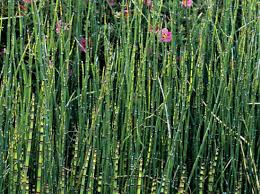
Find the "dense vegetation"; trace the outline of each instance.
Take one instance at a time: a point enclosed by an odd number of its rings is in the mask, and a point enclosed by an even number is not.
[[[260,147],[260,79],[259,0],[198,0],[189,5],[193,1],[167,0],[127,0],[123,1],[105,0],[5,0],[0,5],[0,193],[82,193],[100,193],[104,194],[131,193],[201,193],[259,193]]]

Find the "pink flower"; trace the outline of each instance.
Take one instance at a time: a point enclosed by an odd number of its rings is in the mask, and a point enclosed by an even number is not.
[[[128,17],[130,13],[129,9],[128,8],[128,4],[126,4],[126,6],[124,10],[124,13],[125,17]]]
[[[62,20],[58,20],[56,24],[56,26],[55,30],[57,34],[60,34],[61,32],[61,30],[69,30],[70,26],[68,23],[64,23]]]
[[[23,5],[19,4],[19,6],[20,10],[25,11],[27,11],[27,7]]]
[[[163,28],[160,32],[160,41],[163,42],[171,42],[172,38],[172,32],[168,31],[168,29],[167,28]]]
[[[152,0],[144,0],[144,4],[150,9],[152,8],[153,4]]]
[[[93,41],[92,41],[90,33],[89,32],[87,40],[85,37],[81,37],[80,40],[78,40],[76,39],[77,42],[79,46],[80,51],[86,53],[86,49],[88,48],[92,49],[94,45]]]
[[[127,7],[124,11],[124,14],[127,18],[129,15],[129,11]]]
[[[82,37],[82,39],[81,37],[79,44],[80,42],[80,48],[81,52],[85,52],[86,54],[86,39]]]
[[[23,0],[24,3],[32,3],[32,0]]]
[[[181,3],[183,7],[187,7],[188,8],[192,6],[193,2],[192,0],[182,0],[182,3]]]
[[[57,34],[60,34],[62,26],[62,20],[58,20],[56,24],[56,29],[55,29]]]

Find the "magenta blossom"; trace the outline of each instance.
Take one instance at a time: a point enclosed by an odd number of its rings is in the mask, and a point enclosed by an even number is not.
[[[79,44],[80,42],[80,48],[81,52],[87,53],[86,52],[86,39],[83,37],[81,38]]]
[[[167,28],[163,28],[160,32],[160,41],[163,42],[171,42],[172,38],[172,32],[168,31],[168,29]]]
[[[181,3],[183,7],[187,7],[188,8],[192,6],[193,2],[192,0],[182,0],[182,3]]]
[[[57,34],[60,34],[61,32],[62,24],[63,24],[62,20],[58,20],[56,24],[56,29],[55,29]]]

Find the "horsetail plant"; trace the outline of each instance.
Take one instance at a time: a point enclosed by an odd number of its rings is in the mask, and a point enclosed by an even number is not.
[[[236,0],[222,1],[183,1],[179,0],[143,1],[124,0],[120,1],[106,0],[92,1],[52,0],[44,1],[30,0],[23,1],[9,0],[0,2],[0,193],[40,193],[111,193],[115,194],[122,193],[260,193],[259,175],[260,153],[259,149],[260,125],[259,33],[260,29],[258,11],[259,4],[257,0],[245,1]]]

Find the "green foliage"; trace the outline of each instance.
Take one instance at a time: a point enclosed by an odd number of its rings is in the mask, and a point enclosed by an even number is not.
[[[149,9],[141,0],[115,1],[115,6],[109,6],[108,1],[39,0],[26,3],[22,1],[10,0],[0,2],[0,165],[0,193],[114,193],[224,193],[260,193],[259,179],[260,161],[260,93],[259,18],[257,8],[259,4],[256,0],[246,1],[233,0],[221,1],[194,1],[192,8],[183,8],[179,1],[153,1],[153,8]],[[160,42],[156,29],[168,28],[172,33],[172,41],[168,43]]]

